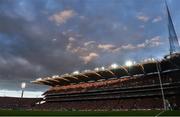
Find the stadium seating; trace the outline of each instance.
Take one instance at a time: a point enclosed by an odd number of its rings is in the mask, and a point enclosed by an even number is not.
[[[82,101],[78,101],[60,102],[51,102],[45,103],[41,105],[36,105],[36,109],[47,110],[79,110],[83,111],[102,110],[106,111],[117,110],[128,110],[132,109],[136,110],[140,109],[141,110],[146,109],[150,110],[149,109],[153,110],[154,109],[159,109],[163,108],[163,104],[162,99],[161,97],[157,98],[145,98],[127,99],[120,99],[102,100],[96,100]],[[169,98],[169,100],[172,100],[172,98]],[[171,105],[173,106],[173,102]],[[174,104],[176,103],[175,101]]]
[[[41,100],[43,99],[41,98],[22,98],[8,97],[0,97],[0,108],[3,109],[32,109],[33,105],[34,107],[36,103],[37,102]]]
[[[160,87],[160,83],[157,74],[151,74],[144,77],[140,76],[136,76],[124,78],[119,78],[106,80],[97,82],[93,82],[74,84],[69,85],[65,86],[59,86],[53,87],[45,93],[45,99],[35,98],[7,98],[9,97],[0,98],[0,109],[24,109],[47,110],[80,110],[84,111],[99,110],[118,110],[141,109],[163,109],[162,97]],[[161,76],[164,89],[165,97],[169,102],[173,109],[179,109],[180,105],[179,96],[177,95],[179,91],[180,82],[178,77],[180,74],[179,72],[174,73],[170,73],[162,73]],[[47,102],[41,104],[42,100]]]

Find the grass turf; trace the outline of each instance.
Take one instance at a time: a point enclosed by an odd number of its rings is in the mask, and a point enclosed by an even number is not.
[[[0,110],[0,116],[154,116],[161,112],[162,111],[157,110],[145,111],[85,111],[87,112],[83,111],[33,111],[17,110]],[[164,112],[159,116],[180,116],[180,111],[166,111]]]

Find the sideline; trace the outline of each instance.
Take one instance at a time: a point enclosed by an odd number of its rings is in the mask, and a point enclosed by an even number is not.
[[[160,112],[156,115],[154,116],[156,117],[160,116],[160,115],[166,111],[167,110],[164,110]]]

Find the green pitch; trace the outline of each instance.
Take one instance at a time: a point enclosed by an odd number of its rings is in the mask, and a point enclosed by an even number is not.
[[[165,111],[163,112],[158,110],[144,111],[85,111],[87,112],[83,111],[32,111],[16,110],[0,110],[0,116],[155,116],[160,113],[160,116],[177,116],[179,115],[180,117],[180,111]]]

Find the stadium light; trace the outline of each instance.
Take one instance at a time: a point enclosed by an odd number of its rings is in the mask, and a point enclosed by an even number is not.
[[[90,70],[84,70],[83,72],[88,73],[86,72],[90,72]]]
[[[24,82],[21,83],[21,87],[23,90],[26,86],[26,83]]]
[[[112,63],[110,67],[114,69],[115,69],[119,66],[118,65],[114,63],[113,65]]]
[[[42,78],[38,78],[35,80],[42,80]]]
[[[53,75],[52,78],[56,78],[60,76],[58,75]]]
[[[60,77],[69,76],[69,74],[67,73],[64,74],[57,77]]]
[[[99,71],[99,68],[96,68],[93,70],[98,71]]]
[[[51,77],[47,77],[47,79],[53,79]]]
[[[133,62],[129,60],[125,62],[125,65],[129,67],[133,65]]]
[[[79,70],[78,72],[77,70],[73,72],[74,75],[78,75],[79,74]]]
[[[101,70],[105,70],[105,67],[101,67]]]
[[[22,93],[21,94],[21,98],[23,98],[24,90],[26,86],[26,84],[27,83],[23,82],[21,84]]]

